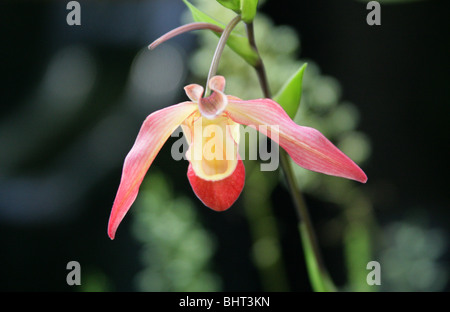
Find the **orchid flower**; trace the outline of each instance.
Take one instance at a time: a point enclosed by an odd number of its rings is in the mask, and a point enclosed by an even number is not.
[[[306,169],[326,174],[350,179],[365,183],[367,178],[364,172],[349,158],[316,129],[297,125],[287,114],[279,104],[270,99],[242,100],[236,97],[224,94],[225,78],[221,76],[214,76],[209,81],[208,85],[212,92],[210,96],[203,97],[204,88],[196,84],[190,84],[184,88],[189,100],[154,112],[147,117],[143,124],[132,148],[125,159],[119,188],[111,212],[108,228],[108,236],[113,239],[120,223],[137,197],[138,191],[146,173],[163,145],[172,133],[181,125],[189,146],[185,156],[189,161],[187,176],[195,194],[208,207],[217,211],[223,211],[229,208],[239,196],[244,186],[245,178],[245,169],[238,152],[239,134],[237,126],[244,125],[253,127],[278,125],[265,133],[283,148],[298,165]],[[204,130],[210,125],[223,130],[224,136],[204,137]],[[218,141],[226,142],[228,147],[224,149],[218,148]]]

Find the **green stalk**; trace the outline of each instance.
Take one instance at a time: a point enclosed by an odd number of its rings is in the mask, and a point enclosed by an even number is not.
[[[241,20],[240,14],[231,20],[229,24],[226,26],[221,35],[213,57],[213,58],[208,75],[205,90],[205,97],[208,96],[210,91],[209,86],[209,80],[216,74],[220,59],[223,51],[225,47],[227,41],[231,33],[234,28]]]
[[[313,290],[318,292],[329,291],[337,291],[326,269],[325,265],[321,256],[316,236],[305,202],[298,186],[290,164],[289,157],[285,151],[281,150],[280,152],[281,166],[288,184],[292,198],[294,202],[299,221],[299,230],[303,247],[307,269]],[[271,98],[270,90],[263,62],[259,54],[255,40],[253,22],[246,23],[247,33],[250,45],[252,46],[258,56],[258,60],[254,66],[259,79],[262,91],[266,98]]]

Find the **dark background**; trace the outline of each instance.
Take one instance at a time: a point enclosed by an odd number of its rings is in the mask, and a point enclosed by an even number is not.
[[[132,278],[140,269],[137,245],[128,230],[131,222],[127,220],[121,225],[120,236],[111,242],[106,235],[107,219],[121,173],[122,160],[143,119],[142,115],[133,115],[113,128],[104,153],[117,153],[103,174],[94,179],[85,178],[96,170],[103,159],[92,161],[92,153],[83,153],[82,147],[72,154],[72,144],[94,127],[106,112],[117,109],[117,103],[125,87],[128,70],[136,53],[164,31],[179,25],[179,14],[185,9],[180,1],[147,1],[146,10],[141,10],[125,1],[99,1],[104,7],[89,6],[81,1],[83,27],[67,27],[65,1],[0,1],[0,31],[2,42],[0,53],[1,79],[0,124],[7,125],[12,119],[17,123],[0,129],[15,129],[18,133],[0,147],[5,160],[0,167],[0,290],[12,291],[43,290],[75,291],[65,283],[67,261],[76,260],[83,264],[101,267],[113,283],[113,291],[136,291]],[[366,22],[367,11],[364,3],[349,0],[293,1],[269,1],[260,9],[272,17],[276,24],[288,24],[301,34],[301,57],[314,59],[325,74],[336,77],[342,85],[343,97],[357,104],[361,118],[359,129],[370,137],[372,144],[372,156],[364,168],[369,178],[368,186],[378,221],[383,224],[423,209],[434,225],[449,231],[448,159],[449,125],[449,41],[448,1],[420,1],[397,5],[381,4],[381,26],[368,26]],[[14,152],[19,144],[28,144],[46,125],[44,117],[39,124],[31,122],[34,112],[28,107],[50,58],[58,49],[73,42],[81,42],[89,46],[98,64],[97,82],[89,103],[99,104],[84,107],[64,125],[49,131],[45,137],[15,158]],[[216,267],[224,278],[224,290],[241,291],[261,289],[255,270],[247,258],[238,263],[229,250],[244,250],[250,246],[246,221],[238,217],[222,218],[207,210],[201,214],[216,232],[221,245],[216,256]],[[292,248],[286,251],[289,274],[298,277],[291,281],[292,290],[310,290],[300,250]],[[332,274],[340,283],[345,279],[339,256],[325,250]],[[185,171],[186,164],[158,161],[156,165],[175,175]],[[285,246],[299,246],[294,225],[293,232],[286,236]],[[178,41],[189,50],[195,47],[192,35]],[[280,188],[274,201],[282,203],[289,196]],[[286,220],[295,219],[292,211],[277,213]],[[70,196],[80,184],[87,188],[78,196]],[[187,181],[180,178],[176,183],[188,190]],[[322,215],[314,210],[313,219],[319,222]],[[49,172],[58,172],[57,178],[49,178]],[[26,111],[26,119],[16,118]],[[49,120],[59,117],[50,113]],[[92,181],[87,187],[84,179]],[[91,18],[98,13],[102,18]]]

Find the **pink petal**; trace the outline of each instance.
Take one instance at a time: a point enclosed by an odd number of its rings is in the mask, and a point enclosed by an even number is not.
[[[348,157],[335,146],[322,134],[317,130],[309,127],[299,126],[290,118],[279,104],[269,99],[263,99],[243,101],[229,95],[228,105],[226,111],[231,119],[238,123],[253,126],[257,129],[259,125],[275,126],[279,126],[279,145],[287,151],[287,152],[297,164],[306,169],[330,175],[342,177],[355,180],[364,183],[367,181],[367,177],[363,171]],[[272,134],[269,130],[267,135],[272,138]],[[272,127],[272,131],[277,130]]]
[[[202,97],[204,90],[205,89],[201,86],[197,84],[192,84],[185,86],[184,89],[189,99],[193,102],[198,102],[201,97]]]
[[[209,85],[212,91],[213,90],[217,92],[220,91],[220,92],[224,92],[226,83],[225,77],[218,75],[210,78]]]
[[[165,142],[174,130],[190,115],[198,108],[193,102],[185,102],[156,111],[148,116],[143,124],[132,148],[126,157],[124,163],[121,180],[118,191],[115,198],[108,225],[108,234],[111,239],[114,239],[115,233],[120,223],[136,198],[139,188],[148,169]]]
[[[245,184],[245,168],[241,159],[239,159],[237,166],[233,173],[231,175],[224,179],[216,181],[210,181],[204,180],[197,176],[190,163],[187,175],[194,192],[201,201],[208,207],[216,211],[223,211],[228,209],[238,198]]]
[[[227,106],[228,100],[227,96],[223,93],[225,86],[225,78],[222,76],[213,76],[208,83],[210,88],[213,92],[211,95],[205,98],[200,97],[198,101],[199,110],[203,116],[209,119],[213,119],[220,115],[224,110]]]

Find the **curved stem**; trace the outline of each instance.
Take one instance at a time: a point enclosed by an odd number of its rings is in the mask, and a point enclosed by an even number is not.
[[[205,89],[205,97],[208,96],[210,91],[209,86],[209,82],[210,78],[214,76],[216,74],[219,63],[222,53],[224,49],[229,36],[234,28],[241,20],[241,17],[242,16],[238,15],[234,18],[233,18],[223,31],[216,48],[210,68],[208,75],[206,84]]]
[[[195,23],[190,23],[176,28],[163,35],[151,43],[147,48],[151,50],[155,48],[162,43],[174,37],[186,32],[195,30],[208,29],[219,33],[223,32],[223,29],[215,24],[203,22],[193,22]]]
[[[306,261],[308,267],[308,271],[313,288],[319,291],[336,290],[327,271],[321,255],[318,243],[312,223],[305,203],[292,170],[288,155],[284,150],[280,151],[281,166],[286,178],[291,195],[294,202],[299,222],[299,228],[302,240],[303,247],[305,251]],[[263,62],[260,56],[256,45],[254,33],[253,22],[246,24],[248,40],[250,44],[258,55],[258,61],[254,67],[257,73],[263,94],[267,98],[271,98],[270,90]]]

